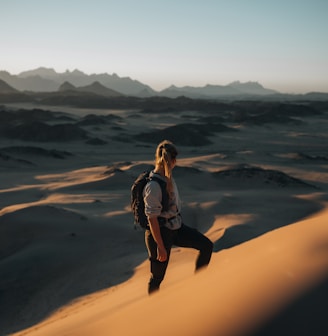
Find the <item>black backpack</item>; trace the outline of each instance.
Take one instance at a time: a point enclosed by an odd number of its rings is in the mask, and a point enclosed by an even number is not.
[[[145,214],[145,206],[143,198],[143,190],[147,183],[151,180],[158,182],[161,188],[162,192],[162,205],[164,211],[168,210],[168,196],[166,188],[166,182],[154,176],[150,178],[150,171],[146,171],[141,173],[134,182],[131,188],[131,207],[134,218],[135,229],[136,228],[140,227],[144,229],[148,227],[148,220]]]

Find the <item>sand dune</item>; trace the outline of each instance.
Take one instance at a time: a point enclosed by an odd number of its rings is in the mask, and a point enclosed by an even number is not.
[[[139,295],[144,286],[141,275],[145,275],[147,266],[143,264],[128,282],[115,288],[115,292],[110,290],[85,299],[59,312],[43,324],[28,331],[26,335],[106,335],[110,334],[133,335],[137,334],[150,335],[155,332],[160,335],[166,335],[174,330],[175,335],[237,335],[260,334],[274,334],[278,332],[284,335],[296,333],[323,335],[325,333],[318,333],[326,323],[325,313],[321,311],[326,305],[323,301],[327,296],[321,297],[322,307],[304,306],[301,314],[306,314],[306,321],[299,320],[280,325],[278,320],[271,331],[266,329],[268,321],[279,312],[287,311],[291,316],[297,308],[288,306],[297,298],[310,301],[307,296],[311,289],[322,286],[327,276],[328,260],[327,256],[328,230],[326,223],[328,214],[328,209],[313,217],[299,222],[282,229],[273,231],[261,237],[234,248],[214,255],[209,269],[191,277],[191,256],[183,252],[177,252],[173,257],[171,270],[166,288],[159,294],[150,298]]]
[[[213,123],[214,111],[156,112],[142,112],[142,118],[135,119],[136,111],[107,111],[104,116],[83,118],[94,111],[56,111],[54,116],[65,116],[62,123],[75,122],[92,138],[104,140],[104,145],[89,145],[84,139],[47,142],[31,142],[1,137],[0,156],[0,273],[0,335],[77,335],[244,335],[325,335],[328,331],[326,319],[327,303],[328,257],[327,134],[327,115],[321,110],[311,114],[312,109],[282,107],[286,117],[273,118],[279,108],[255,103],[253,113],[242,112],[244,105],[251,111],[252,104],[233,104]],[[132,216],[129,208],[131,184],[138,174],[152,166],[156,144],[154,138],[148,143],[134,141],[137,134],[155,134],[154,129],[165,130],[175,124],[181,124],[178,140],[179,158],[175,173],[183,202],[183,217],[185,222],[205,233],[214,243],[213,259],[206,270],[194,275],[195,251],[175,248],[160,293],[147,297],[148,263],[141,230],[134,230]],[[38,110],[27,114],[48,124],[61,123],[48,111],[45,116]],[[211,121],[202,146],[195,145],[195,132]],[[230,129],[212,128],[215,123],[224,123]],[[186,126],[186,112],[189,122],[196,124],[189,130]],[[121,126],[113,129],[112,120]],[[23,112],[18,112],[19,118],[24,119]]]

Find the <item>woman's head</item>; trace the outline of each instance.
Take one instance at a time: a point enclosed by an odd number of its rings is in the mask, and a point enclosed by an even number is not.
[[[156,164],[160,164],[165,162],[167,163],[171,163],[171,161],[175,160],[178,154],[177,150],[175,146],[171,141],[167,140],[163,140],[157,147],[156,152]]]
[[[164,140],[157,146],[156,153],[155,162],[157,167],[159,167],[163,169],[166,177],[171,178],[171,173],[173,168],[176,161],[176,157],[178,154],[178,152],[175,146],[172,142],[168,140]]]

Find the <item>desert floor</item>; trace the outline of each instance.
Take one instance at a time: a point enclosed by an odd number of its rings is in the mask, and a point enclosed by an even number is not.
[[[323,103],[304,113],[303,104],[289,103],[284,119],[273,112],[263,114],[268,105],[249,102],[243,106],[228,104],[219,111],[157,111],[84,109],[42,106],[35,113],[34,106],[2,106],[0,115],[6,112],[13,122],[1,128],[0,151],[0,335],[52,336],[57,335],[234,335],[326,335],[328,331],[327,311],[328,305],[328,133],[328,109]],[[147,290],[149,268],[142,230],[135,230],[130,209],[130,187],[138,174],[153,165],[156,144],[164,137],[174,141],[179,149],[178,164],[174,172],[183,203],[182,215],[185,223],[205,233],[214,243],[214,252],[209,268],[194,275],[195,251],[179,248],[173,250],[166,277],[158,294],[148,297]],[[31,127],[31,121],[40,123],[48,126],[42,134]],[[65,124],[75,125],[68,134],[52,126]]]

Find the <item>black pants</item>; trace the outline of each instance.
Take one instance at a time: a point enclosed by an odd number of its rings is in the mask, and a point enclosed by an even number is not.
[[[211,258],[213,247],[213,243],[208,238],[198,231],[183,224],[181,228],[177,230],[171,230],[165,227],[161,227],[161,234],[163,242],[167,251],[167,259],[164,263],[157,260],[157,245],[149,229],[145,231],[145,241],[148,251],[150,263],[150,267],[151,275],[148,287],[148,293],[150,294],[159,289],[160,285],[164,278],[169,261],[171,249],[173,245],[181,247],[194,248],[200,252],[196,261],[196,271],[209,264]]]

